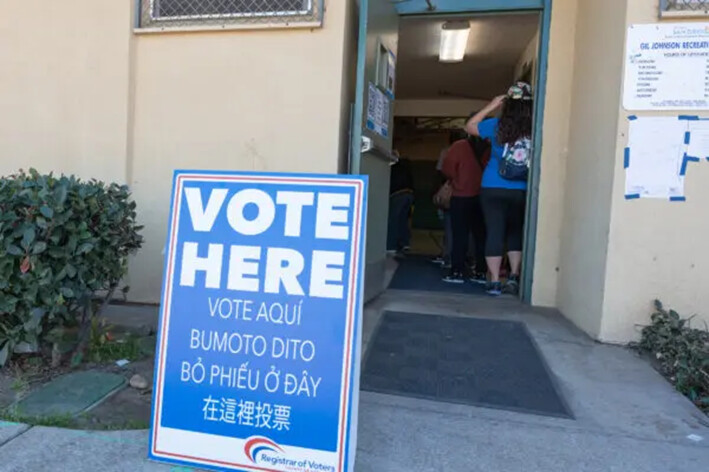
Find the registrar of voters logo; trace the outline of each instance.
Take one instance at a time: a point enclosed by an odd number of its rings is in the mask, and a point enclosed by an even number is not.
[[[260,452],[264,452],[283,453],[283,449],[277,444],[267,438],[257,437],[247,439],[244,447],[244,451],[251,462],[257,465],[256,461]]]
[[[277,466],[282,465],[287,467],[287,470],[294,472],[334,472],[335,468],[333,466],[306,459],[298,460],[290,459],[284,450],[277,444],[268,438],[262,437],[254,437],[247,440],[245,447],[245,452],[250,461],[256,465],[260,464],[268,466]]]
[[[252,463],[256,464],[260,452],[284,453],[282,448],[274,442],[267,438],[261,437],[255,437],[247,439],[244,450],[246,455]]]
[[[153,395],[149,457],[154,460],[204,469],[269,472],[352,472],[356,447],[356,422],[358,405],[367,177],[334,175],[268,174],[187,170],[175,172],[167,237]]]

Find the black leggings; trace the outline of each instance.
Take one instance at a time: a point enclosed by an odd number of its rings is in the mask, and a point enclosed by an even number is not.
[[[523,232],[526,198],[526,191],[497,188],[483,188],[480,197],[485,220],[487,236],[484,254],[488,257],[496,257],[503,256],[506,242],[508,252],[515,252],[522,251],[523,245]]]
[[[479,197],[474,197],[452,197],[450,201],[450,214],[452,230],[452,250],[451,259],[453,272],[465,274],[466,270],[466,261],[471,231],[473,236],[475,248],[475,272],[487,272],[487,267],[484,257],[485,231],[484,220],[480,206]]]

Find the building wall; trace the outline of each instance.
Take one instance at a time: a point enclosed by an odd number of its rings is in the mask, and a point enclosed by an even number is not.
[[[0,176],[31,166],[42,172],[74,173],[85,178],[91,177],[125,183],[128,118],[129,65],[129,46],[131,35],[131,17],[128,3],[111,0],[64,0],[57,2],[42,0],[0,0],[0,157]]]
[[[132,186],[139,209],[146,241],[140,258],[132,262],[130,275],[131,299],[152,302],[160,291],[163,249],[167,222],[172,169],[193,168],[325,173],[337,173],[341,148],[341,120],[345,118],[340,108],[346,11],[345,2],[330,1],[326,13],[325,28],[317,30],[248,31],[145,35],[136,36],[135,85],[135,125]]]
[[[515,65],[514,78],[517,79],[524,73],[525,66],[531,65],[532,83],[533,88],[537,86],[536,81],[538,66],[538,57],[540,36],[538,31],[528,45],[520,57],[516,66]]]
[[[486,105],[489,101],[465,99],[396,99],[394,112],[395,116],[424,117],[467,117],[473,112],[478,111]]]
[[[130,184],[134,191],[146,245],[131,263],[127,282],[131,300],[155,303],[159,298],[169,195],[173,169],[189,168],[336,173],[342,165],[348,115],[341,104],[345,83],[343,79],[346,21],[352,21],[351,2],[327,0],[324,28],[262,31],[177,32],[161,34],[133,34],[133,2],[110,0],[0,0],[0,156],[0,176],[31,164],[43,172],[58,171]]]
[[[698,315],[694,322],[700,328],[709,318],[709,258],[701,243],[702,235],[709,234],[709,220],[706,216],[709,202],[709,164],[705,162],[691,164],[687,173],[685,191],[688,200],[680,204],[651,199],[628,201],[624,200],[624,183],[623,154],[628,134],[627,113],[619,103],[614,111],[619,124],[614,138],[614,180],[612,190],[612,207],[602,323],[599,338],[604,341],[621,342],[638,337],[638,325],[648,324],[654,298],[659,299],[685,316]],[[658,22],[657,3],[643,0],[628,0],[627,25]],[[678,112],[649,113],[645,112],[631,112],[639,116],[676,116]],[[709,118],[709,113],[704,112],[699,114]],[[698,20],[674,19],[683,22]],[[622,74],[620,67],[617,74]]]
[[[356,3],[329,0],[323,29],[151,34],[133,34],[133,3],[108,0],[0,0],[0,176],[30,165],[43,172],[55,171],[131,184],[139,207],[147,245],[131,264],[128,280],[132,300],[155,302],[159,293],[171,174],[174,168],[219,168],[333,173],[346,170],[349,106],[354,96],[353,56],[356,37]],[[709,164],[692,164],[686,183],[687,203],[671,203],[654,200],[624,201],[622,153],[627,141],[627,112],[621,108],[623,47],[627,24],[657,22],[657,3],[643,0],[570,0],[553,2],[542,154],[538,229],[532,301],[535,305],[555,306],[587,333],[604,341],[623,342],[637,336],[636,325],[646,323],[655,297],[686,315],[698,313],[709,322],[709,257],[693,243],[709,231],[709,219],[702,218],[709,195]],[[441,99],[435,103],[412,101],[397,103],[397,115],[424,116],[465,115],[478,104],[456,100],[457,112]]]
[[[576,25],[574,75],[571,97],[570,133],[564,192],[564,206],[558,294],[558,308],[577,325],[595,338],[599,335],[603,308],[610,213],[615,163],[613,158],[615,152],[622,69],[625,22],[625,8],[618,0],[597,0],[593,2],[580,0],[578,4]]]
[[[339,171],[343,173],[349,172],[351,147],[352,145],[350,133],[354,103],[356,98],[357,74],[357,59],[359,28],[359,4],[352,0],[345,0],[347,4],[345,11],[345,25],[342,64],[342,84],[340,108],[341,112],[340,135],[340,156]]]
[[[577,0],[560,1],[552,2],[552,16],[548,56],[547,87],[543,128],[543,138],[538,210],[538,217],[532,301],[534,305],[545,306],[557,306],[558,273],[560,264],[561,230],[563,220],[566,164],[569,156],[568,147],[570,105],[574,74],[575,32],[577,13]]]

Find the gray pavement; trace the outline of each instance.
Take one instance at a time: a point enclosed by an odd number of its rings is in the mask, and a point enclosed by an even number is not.
[[[12,440],[29,429],[29,427],[25,425],[18,424],[0,421],[0,445],[5,444]],[[2,458],[0,454],[0,462]]]
[[[629,472],[687,472],[709,470],[709,419],[677,392],[643,360],[625,348],[595,343],[553,311],[532,309],[512,300],[390,291],[366,307],[363,333],[365,348],[385,310],[456,316],[494,317],[525,322],[546,359],[558,385],[575,416],[573,420],[553,418],[362,392],[360,406],[357,472],[523,471],[528,472],[608,471]],[[39,427],[29,428],[0,423],[0,472],[70,471],[74,472],[113,471],[183,471],[187,469],[154,464],[147,461],[147,432],[81,432]]]

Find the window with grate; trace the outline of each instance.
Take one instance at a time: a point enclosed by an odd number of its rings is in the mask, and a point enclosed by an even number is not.
[[[204,26],[223,27],[313,27],[322,26],[323,0],[140,0],[140,28],[197,27]]]
[[[661,16],[709,16],[709,0],[660,0],[660,10]]]

